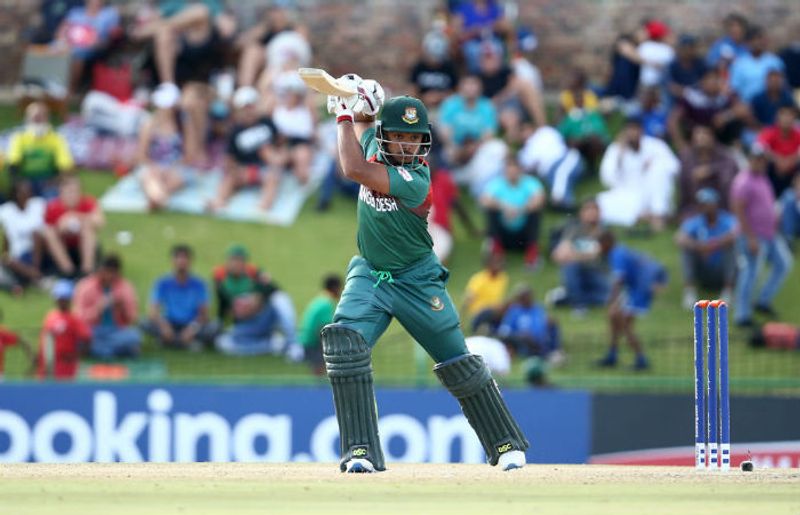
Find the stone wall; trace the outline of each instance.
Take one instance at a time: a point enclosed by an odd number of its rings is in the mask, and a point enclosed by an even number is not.
[[[667,22],[677,32],[692,32],[705,41],[712,41],[720,32],[722,16],[735,9],[769,29],[774,47],[779,47],[794,38],[800,38],[800,3],[796,0],[670,0],[517,0],[520,20],[535,29],[540,44],[533,58],[542,71],[546,82],[551,87],[557,87],[567,67],[576,65],[586,68],[594,79],[600,80],[607,71],[609,46],[618,32],[632,30],[644,17],[657,17]],[[372,76],[395,88],[402,88],[406,81],[407,69],[415,57],[423,34],[428,27],[435,8],[443,2],[431,0],[296,0],[298,18],[310,28],[316,54],[315,62],[336,74],[353,70],[364,76]],[[10,84],[16,81],[22,54],[22,35],[31,22],[36,2],[32,0],[0,0],[0,70],[0,84]],[[234,5],[245,25],[255,19],[262,6],[270,4],[264,0],[229,0],[228,5]],[[142,2],[116,1],[131,13]]]

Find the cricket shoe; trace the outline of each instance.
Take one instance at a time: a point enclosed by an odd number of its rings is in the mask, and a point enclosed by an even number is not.
[[[518,450],[512,450],[500,455],[498,462],[500,469],[504,471],[508,471],[524,467],[526,463],[525,452]]]
[[[373,465],[369,460],[361,458],[354,458],[347,461],[345,465],[345,473],[372,473],[376,471]]]

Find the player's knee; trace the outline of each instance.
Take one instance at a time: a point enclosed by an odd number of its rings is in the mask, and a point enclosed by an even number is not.
[[[465,354],[435,365],[434,371],[442,383],[455,397],[460,398],[468,397],[482,390],[486,384],[492,381],[491,375],[482,358],[474,354]]]
[[[371,350],[363,336],[358,332],[340,324],[328,324],[321,330],[321,340],[324,358],[329,377],[344,376],[351,376],[356,374],[371,373]]]

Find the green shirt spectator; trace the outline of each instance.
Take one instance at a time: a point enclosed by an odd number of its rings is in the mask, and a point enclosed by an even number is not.
[[[342,279],[337,275],[327,275],[323,281],[323,291],[310,302],[303,314],[299,339],[305,351],[305,359],[314,369],[317,374],[322,374],[324,368],[323,363],[320,338],[320,332],[323,327],[333,321],[334,314],[342,289]]]

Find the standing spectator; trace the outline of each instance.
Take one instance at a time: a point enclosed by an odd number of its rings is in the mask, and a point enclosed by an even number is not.
[[[285,161],[280,153],[276,151],[276,130],[271,120],[261,115],[258,108],[259,94],[253,87],[242,87],[237,90],[233,99],[237,124],[232,129],[228,137],[224,168],[224,174],[215,198],[208,206],[213,210],[219,210],[223,208],[235,191],[243,187],[261,185],[261,198],[258,206],[266,211],[272,205]]]
[[[560,266],[562,286],[548,292],[545,303],[569,305],[579,310],[606,304],[609,293],[609,283],[600,251],[599,238],[603,230],[600,220],[600,211],[597,202],[593,197],[582,202],[576,221],[572,222],[563,230],[559,241],[552,252],[552,260]]]
[[[644,370],[650,367],[639,337],[635,331],[635,320],[649,311],[655,294],[666,286],[668,277],[666,268],[650,257],[632,250],[616,242],[614,234],[606,230],[599,238],[601,253],[607,262],[611,271],[612,283],[609,299],[608,315],[611,337],[610,346],[606,355],[598,364],[603,367],[612,367],[617,365],[619,340],[624,336],[635,353],[634,370]]]
[[[718,193],[721,207],[727,208],[730,185],[738,170],[737,164],[731,155],[730,151],[716,142],[713,131],[708,125],[695,125],[692,132],[691,143],[680,155],[679,196],[679,213],[681,218],[685,218],[695,213],[699,207],[696,203],[696,195],[701,189],[710,188]]]
[[[734,284],[736,267],[734,246],[738,232],[738,225],[735,217],[727,211],[720,209],[719,204],[720,195],[716,190],[709,188],[699,190],[696,196],[701,209],[699,213],[685,220],[676,235],[676,242],[681,251],[681,262],[685,286],[682,305],[686,309],[691,309],[698,299],[698,287],[720,291],[719,295],[714,297],[730,303]]]
[[[73,294],[73,286],[70,281],[62,279],[56,282],[52,290],[52,296],[55,301],[56,307],[48,312],[43,321],[40,337],[40,345],[37,360],[37,376],[41,379],[71,380],[76,377],[79,366],[80,356],[88,351],[92,338],[92,332],[88,325],[72,312],[71,305]]]
[[[782,107],[795,107],[795,102],[793,96],[785,82],[784,75],[779,69],[773,69],[768,72],[766,80],[765,90],[753,98],[750,105],[753,116],[758,125],[765,126],[774,125],[778,110]]]
[[[490,334],[495,332],[503,314],[503,304],[508,287],[509,277],[505,269],[505,259],[502,254],[485,253],[483,269],[471,276],[466,287],[462,304],[462,310],[465,314],[465,320],[470,320],[471,332],[476,333],[481,332],[481,327],[488,324]]]
[[[435,109],[450,95],[454,92],[458,81],[457,71],[449,56],[449,50],[447,38],[441,31],[432,31],[427,34],[423,40],[421,57],[413,66],[410,73],[409,81],[414,89],[414,96],[419,97],[429,109]]]
[[[502,6],[495,0],[464,0],[458,4],[453,13],[452,37],[462,51],[468,70],[473,73],[478,71],[481,51],[488,47],[495,51],[503,52],[505,46],[512,46],[508,44],[513,40],[513,29],[508,21],[503,15]]]
[[[172,195],[192,180],[192,171],[184,164],[184,144],[183,129],[177,106],[180,99],[178,90],[161,88],[152,95],[152,102],[156,109],[153,115],[140,129],[138,154],[139,164],[142,168],[140,178],[143,189],[151,209],[155,210],[164,208]]]
[[[541,356],[552,362],[559,362],[564,361],[560,343],[560,330],[556,321],[548,314],[543,306],[535,302],[532,289],[527,285],[523,284],[515,288],[510,304],[503,317],[496,335],[512,348],[521,356]]]
[[[768,262],[771,267],[771,272],[755,301],[755,309],[760,312],[774,316],[772,301],[788,275],[792,264],[792,256],[785,242],[777,230],[778,223],[773,189],[767,177],[768,158],[764,150],[758,145],[754,145],[750,161],[750,168],[739,173],[732,184],[731,191],[731,203],[733,212],[737,218],[741,231],[737,244],[738,263],[739,267],[734,304],[736,325],[748,327],[753,325],[752,315],[754,306],[753,292],[761,264]]]
[[[768,176],[776,197],[781,195],[791,184],[794,176],[800,173],[800,129],[796,124],[796,109],[792,106],[785,106],[778,110],[776,122],[774,126],[764,128],[758,135],[756,144],[760,145],[765,151],[769,161]]]
[[[335,309],[341,295],[343,283],[340,276],[333,274],[324,277],[322,292],[311,301],[303,313],[299,338],[304,350],[304,358],[312,368],[316,375],[322,375],[324,371],[324,363],[320,337],[320,333],[323,327],[332,322]]]
[[[746,39],[749,28],[749,24],[746,18],[740,14],[736,13],[729,13],[724,20],[724,27],[725,35],[714,42],[707,53],[706,62],[710,67],[717,68],[721,60],[728,58],[734,59],[747,54],[748,50],[746,42]]]
[[[523,174],[520,166],[513,155],[506,158],[504,175],[496,177],[490,181],[480,201],[487,214],[488,224],[488,232],[492,253],[503,253],[509,250],[524,250],[525,264],[529,267],[534,267],[538,261],[538,237],[540,221],[540,213],[546,200],[544,190],[538,179]]]
[[[73,174],[61,178],[58,198],[51,200],[47,205],[44,218],[46,224],[42,232],[47,249],[62,276],[72,276],[79,274],[87,275],[93,272],[95,268],[99,229],[106,223],[103,213],[94,197],[82,193],[79,178]]]
[[[72,171],[74,164],[68,145],[65,139],[53,129],[49,121],[49,113],[46,105],[40,102],[33,102],[25,109],[25,128],[20,132],[15,133],[10,140],[6,158],[12,179],[25,179],[31,181],[34,196],[53,198],[56,194],[56,180],[60,173],[65,174]]]
[[[780,199],[781,232],[784,238],[793,246],[800,237],[800,174],[796,174],[794,178],[792,188],[786,189]]]
[[[598,195],[598,201],[603,219],[606,223],[631,226],[640,220],[647,220],[654,231],[661,231],[671,210],[671,202],[675,179],[680,166],[678,160],[666,143],[659,139],[644,135],[640,118],[633,116],[628,119],[617,141],[611,144],[603,157],[600,168],[600,180],[609,190]]]
[[[681,98],[684,88],[697,85],[704,74],[706,69],[706,63],[699,55],[696,36],[687,34],[682,34],[679,39],[675,58],[669,66],[668,70],[669,86],[669,91],[673,99]]]
[[[773,53],[768,51],[768,44],[767,35],[761,27],[751,27],[748,37],[749,53],[736,57],[730,69],[730,85],[733,90],[743,102],[748,103],[756,96],[764,91],[768,72],[774,69],[784,72],[784,63]]]
[[[91,327],[92,335],[90,351],[93,356],[104,359],[119,357],[134,357],[138,355],[143,336],[135,325],[138,319],[137,298],[133,285],[121,275],[122,262],[116,255],[107,255],[102,260],[97,272],[79,281],[75,290],[75,315]]]
[[[316,118],[314,109],[313,100],[308,94],[308,90],[296,70],[282,72],[277,75],[273,83],[274,95],[270,97],[267,109],[268,114],[273,123],[277,133],[277,154],[276,161],[287,165],[299,183],[304,186],[309,180],[313,155],[312,145],[316,130]],[[283,170],[276,170],[280,179],[283,174]]]
[[[186,245],[176,245],[172,250],[173,273],[163,276],[156,281],[151,291],[148,318],[143,325],[145,332],[157,338],[161,345],[173,348],[199,350],[206,344],[211,344],[218,331],[218,324],[209,320],[208,305],[209,301],[207,288],[203,280],[191,273],[191,267],[193,255],[192,249]]]
[[[46,202],[38,197],[31,197],[32,189],[30,183],[26,181],[17,181],[12,188],[12,199],[0,206],[0,225],[3,231],[3,241],[0,250],[0,267],[8,271],[10,280],[8,286],[13,290],[18,290],[32,283],[38,282],[42,277],[41,268],[44,249],[44,245],[40,232],[44,225],[44,217]]]
[[[538,175],[548,186],[550,204],[557,209],[570,210],[575,207],[575,197],[574,190],[577,183],[584,171],[585,165],[578,150],[568,146],[559,131],[549,126],[536,126],[526,125],[526,136],[523,147],[518,154],[519,161],[526,173],[532,173]]]

